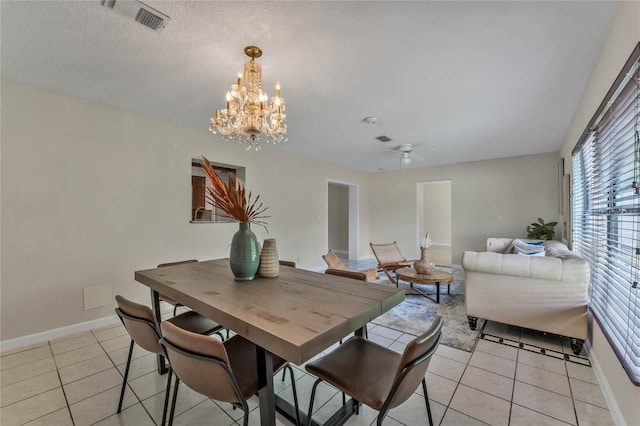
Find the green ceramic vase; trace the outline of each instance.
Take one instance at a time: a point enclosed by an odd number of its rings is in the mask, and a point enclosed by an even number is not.
[[[239,223],[239,229],[234,235],[232,240],[229,258],[230,260],[230,266],[236,280],[241,281],[253,280],[259,267],[259,247],[257,239],[255,235],[250,228],[250,223]]]

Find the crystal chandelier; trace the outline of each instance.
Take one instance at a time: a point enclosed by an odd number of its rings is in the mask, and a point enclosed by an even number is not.
[[[275,144],[287,140],[287,131],[284,99],[280,95],[280,81],[276,82],[275,95],[269,99],[268,94],[262,91],[262,73],[261,66],[254,59],[262,56],[262,50],[255,46],[246,46],[244,52],[252,59],[244,64],[244,71],[239,71],[237,81],[226,94],[226,109],[217,109],[215,116],[211,118],[209,130],[214,134],[219,133],[226,139],[237,141],[245,146],[246,150],[260,150],[261,134],[265,135],[267,142]]]

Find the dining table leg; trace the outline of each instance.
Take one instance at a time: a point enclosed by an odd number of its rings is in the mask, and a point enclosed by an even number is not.
[[[275,426],[275,397],[273,379],[273,354],[269,351],[261,347],[256,345],[258,376],[258,388],[260,419],[261,426]]]
[[[160,297],[158,292],[152,289],[151,290],[152,310],[158,324],[162,323],[161,322]],[[156,364],[157,370],[159,374],[165,374],[168,370],[165,358],[161,355],[159,353],[156,357]]]

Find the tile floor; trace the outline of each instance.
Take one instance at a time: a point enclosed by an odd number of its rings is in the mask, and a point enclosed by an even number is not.
[[[435,423],[441,425],[605,425],[613,423],[588,359],[565,360],[566,344],[559,337],[539,335],[497,323],[488,323],[485,328],[486,338],[479,340],[473,354],[441,345],[431,361],[426,378]],[[124,425],[141,426],[158,424],[161,417],[165,378],[155,372],[154,356],[136,347],[122,413],[115,415],[130,338],[120,324],[5,353],[0,358],[0,422],[3,426],[22,425]],[[240,425],[241,413],[226,404],[217,404],[183,386],[178,399],[175,425]],[[406,403],[390,412],[385,425],[409,425],[428,424],[420,388]],[[369,326],[369,338],[400,352],[413,336],[379,326]],[[340,395],[329,386],[320,385],[313,417],[322,420],[340,403]],[[303,408],[308,406],[313,379],[300,367],[295,369],[300,400]],[[365,407],[348,421],[347,425],[370,425],[377,413]],[[276,391],[287,399],[291,399],[290,383],[276,379]],[[258,425],[257,397],[250,400],[250,424]],[[278,424],[290,424],[286,419],[278,417]],[[546,346],[546,354],[539,353],[538,346]]]
[[[434,423],[438,425],[609,425],[614,424],[588,358],[573,356],[566,339],[488,321],[484,330],[485,334],[472,353],[441,345],[431,361],[426,377]],[[25,425],[61,426],[66,425],[120,425],[143,426],[160,424],[166,379],[155,372],[155,356],[135,346],[129,381],[121,414],[115,414],[130,340],[123,326],[115,325],[4,353],[0,359],[0,422],[2,426]],[[226,404],[216,403],[182,386],[178,399],[174,425],[241,425],[242,413]],[[407,402],[390,412],[383,424],[415,426],[428,423],[422,392],[421,387]],[[319,385],[314,406],[314,419],[324,421],[341,403],[341,395],[327,385]],[[369,325],[369,339],[400,352],[413,336],[380,326]],[[306,373],[303,366],[296,366],[295,371],[301,408],[307,410],[314,378]],[[359,415],[348,420],[347,425],[375,425],[376,412],[364,406]],[[292,401],[290,382],[275,380],[276,390],[283,398]],[[355,270],[376,266],[375,260],[355,261],[343,260],[348,267]],[[250,399],[250,425],[259,425],[258,398]],[[163,316],[170,317],[173,307],[164,304]],[[454,278],[465,279],[463,270],[454,270]],[[291,424],[287,419],[278,416],[278,424]]]

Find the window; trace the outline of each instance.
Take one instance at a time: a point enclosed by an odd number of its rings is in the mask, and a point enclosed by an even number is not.
[[[572,222],[573,248],[587,259],[591,267],[591,278],[589,292],[589,308],[632,381],[640,385],[640,301],[638,283],[640,272],[640,127],[640,43],[627,63],[609,92],[573,152],[572,183],[573,192],[572,205]]]
[[[234,220],[227,217],[220,213],[208,202],[206,194],[205,187],[210,185],[208,177],[202,168],[201,163],[199,159],[192,159],[191,166],[191,185],[192,189],[191,218],[191,223],[225,222],[233,222]],[[237,166],[220,163],[211,162],[215,170],[223,181],[227,184],[229,183],[229,175],[234,174],[238,180],[244,181],[245,173],[245,168]]]

